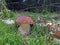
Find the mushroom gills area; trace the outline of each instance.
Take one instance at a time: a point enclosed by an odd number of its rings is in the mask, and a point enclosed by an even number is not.
[[[25,37],[29,35],[30,33],[30,25],[28,24],[21,24],[19,28],[18,27],[19,33],[21,36],[25,36]]]

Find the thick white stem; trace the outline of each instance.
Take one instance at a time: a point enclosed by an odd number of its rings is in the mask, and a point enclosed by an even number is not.
[[[28,24],[20,24],[22,25],[18,28],[20,35],[25,36],[27,36],[30,32],[30,25]]]

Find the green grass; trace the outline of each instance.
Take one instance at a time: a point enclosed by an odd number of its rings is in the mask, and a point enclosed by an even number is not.
[[[45,34],[47,38],[48,37],[52,38],[50,34],[48,33],[47,28],[43,27],[38,25],[38,27],[35,23],[30,32],[32,37],[33,38],[29,38],[24,40],[18,33],[18,29],[16,29],[15,24],[11,25],[6,24],[0,21],[0,45],[23,45],[25,41],[27,44],[28,45],[50,45],[47,43],[46,42]],[[50,21],[52,20],[48,17],[52,15],[53,14],[54,15],[56,13],[47,13],[45,14],[41,13],[37,13],[27,12],[23,12],[17,13],[19,12],[14,12],[10,11],[11,12],[7,13],[9,11],[2,13],[7,16],[3,16],[2,18],[4,19],[8,19],[9,17],[15,21],[16,21],[17,18],[21,15],[27,15],[33,18],[34,21],[36,21],[38,17],[39,16],[43,15],[44,17],[46,14],[47,18],[43,19],[46,21],[47,21],[51,20]],[[49,16],[48,16],[48,15],[49,15]]]
[[[34,38],[30,39],[27,41],[28,45],[47,45],[45,38],[46,37],[41,36],[40,38]]]
[[[25,41],[27,44],[28,45],[51,45],[47,43],[46,42],[46,38],[47,36],[48,37],[52,39],[51,35],[49,34],[46,28],[38,25],[38,27],[35,23],[34,26],[32,28],[30,32],[32,37],[31,38],[27,38],[23,39],[20,35],[19,36],[18,29],[16,29],[15,24],[11,25],[9,25],[5,23],[0,21],[0,45],[23,45]],[[11,20],[12,18],[15,22],[17,18],[21,15],[26,15],[32,17],[35,22],[36,22],[36,21],[39,15],[40,16],[47,16],[47,18],[43,19],[46,21],[50,21],[52,20],[48,17],[54,15],[53,16],[58,15],[55,13],[51,13],[47,11],[43,11],[42,13],[38,13],[26,12],[18,12],[20,13],[17,12],[13,12],[7,9],[5,5],[4,4],[4,9],[2,13],[2,15],[0,15],[0,18],[5,19],[11,18]],[[46,34],[46,37],[45,36]]]
[[[13,25],[8,25],[4,23],[0,22],[0,45],[23,45],[23,39],[19,36],[17,32],[19,32],[15,30],[15,26]]]
[[[19,36],[19,34],[18,34],[18,29],[16,29],[15,24],[12,25],[9,25],[2,22],[0,22],[0,45],[23,45],[23,39]],[[27,42],[28,43],[28,45],[31,45],[31,43],[36,43],[36,42],[34,42],[34,39],[30,40]],[[10,18],[13,19],[15,21],[17,17],[20,16],[20,15],[17,16],[17,14],[15,14],[13,17]],[[34,17],[35,14],[32,16],[34,19],[36,19],[36,16]],[[8,19],[8,16],[6,16],[6,18],[3,19]],[[28,42],[29,42],[33,40],[33,42],[30,43],[30,44]],[[37,40],[37,39],[36,39]],[[33,44],[32,44],[33,45]]]
[[[18,34],[18,30],[16,30],[15,25],[8,25],[2,22],[0,22],[0,45],[23,45],[24,41],[22,37]],[[34,32],[35,33],[31,32],[34,34],[33,37],[29,39],[26,40],[27,44],[30,45],[44,45],[45,44],[46,45],[47,45],[45,39],[45,37],[40,34],[42,33],[38,34],[36,34],[40,31],[35,30],[32,29],[33,32],[34,30]],[[38,35],[41,35],[41,37],[38,37]],[[37,31],[36,33],[35,31]],[[34,38],[34,36],[35,36],[35,37]],[[36,36],[37,36],[37,37],[36,38]],[[43,44],[42,44],[42,43],[43,43]]]

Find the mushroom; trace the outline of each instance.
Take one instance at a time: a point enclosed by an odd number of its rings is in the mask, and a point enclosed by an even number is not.
[[[18,18],[17,17],[16,24],[20,25],[19,26],[18,29],[21,36],[28,36],[30,33],[30,28],[31,30],[30,23],[32,26],[34,22],[32,18],[28,16],[23,16],[25,15],[21,16]]]

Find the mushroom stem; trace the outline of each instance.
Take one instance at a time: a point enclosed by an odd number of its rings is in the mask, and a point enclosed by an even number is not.
[[[30,25],[28,24],[21,24],[19,28],[18,27],[19,33],[21,36],[25,36],[25,37],[29,35],[30,31]]]

